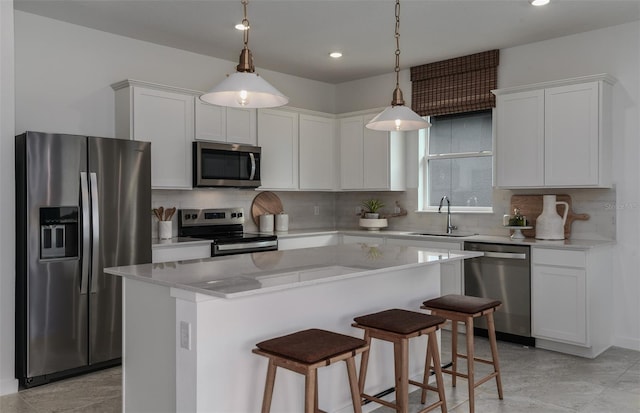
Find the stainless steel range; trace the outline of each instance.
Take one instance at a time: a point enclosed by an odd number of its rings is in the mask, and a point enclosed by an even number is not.
[[[244,208],[228,208],[226,209],[184,209],[178,211],[178,237],[185,237],[212,240],[211,251],[211,257],[254,252],[278,250],[277,236],[272,234],[256,233],[250,233],[244,232]]]

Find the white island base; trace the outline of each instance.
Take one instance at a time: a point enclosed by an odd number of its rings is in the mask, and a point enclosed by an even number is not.
[[[362,331],[351,326],[354,317],[390,308],[401,308],[417,311],[424,300],[440,296],[440,262],[466,258],[459,254],[447,256],[392,268],[360,269],[360,273],[308,283],[299,283],[293,288],[278,288],[226,298],[169,285],[158,276],[153,280],[138,276],[125,276],[127,267],[111,269],[110,273],[124,275],[124,350],[123,359],[124,401],[124,412],[206,412],[247,413],[260,411],[265,383],[267,360],[251,352],[257,342],[303,329],[321,328],[362,338]],[[326,412],[352,412],[346,368],[343,362],[319,369],[319,406]],[[304,376],[278,368],[271,411],[298,413],[304,410]],[[365,392],[373,395],[394,385],[393,349],[391,344],[373,340]],[[419,337],[410,342],[410,377],[420,377],[423,371],[427,338]],[[364,411],[370,411],[381,406],[373,403],[364,406]],[[395,247],[404,255],[413,249]],[[322,248],[306,249],[309,254]],[[359,368],[360,356],[355,360]]]

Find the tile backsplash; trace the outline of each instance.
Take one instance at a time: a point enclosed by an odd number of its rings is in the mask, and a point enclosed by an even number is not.
[[[282,202],[284,210],[289,216],[289,230],[328,228],[358,229],[358,217],[355,210],[365,199],[376,198],[382,200],[386,206],[382,212],[391,213],[396,203],[408,211],[407,215],[389,219],[389,229],[404,231],[444,231],[446,227],[446,215],[433,212],[416,212],[418,201],[418,192],[416,188],[401,192],[295,192],[275,191]],[[494,189],[493,194],[494,213],[477,214],[452,214],[452,223],[457,226],[459,231],[501,236],[508,236],[510,232],[502,227],[502,215],[510,213],[510,200],[512,194],[569,194],[573,201],[573,211],[580,214],[585,213],[591,215],[588,221],[575,221],[572,226],[572,238],[581,239],[616,239],[616,189],[604,189],[506,190]],[[259,227],[250,219],[251,204],[258,192],[257,190],[226,189],[200,189],[188,191],[170,190],[154,190],[152,198],[153,208],[158,206],[184,208],[212,208],[243,207],[247,216],[245,223],[245,231],[256,231]],[[173,218],[174,234],[177,234],[177,218]],[[157,225],[153,224],[153,235],[156,235]]]

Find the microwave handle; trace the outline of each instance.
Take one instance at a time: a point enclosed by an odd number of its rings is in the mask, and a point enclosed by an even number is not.
[[[249,156],[251,161],[251,168],[249,180],[254,180],[255,175],[256,171],[256,162],[254,154],[255,153],[249,152]]]

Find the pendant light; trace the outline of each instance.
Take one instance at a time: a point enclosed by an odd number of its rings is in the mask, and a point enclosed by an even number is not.
[[[405,131],[416,130],[431,127],[430,123],[425,120],[409,108],[404,105],[403,95],[399,85],[399,75],[400,69],[399,64],[400,50],[399,41],[400,35],[399,31],[400,21],[400,1],[396,0],[395,9],[395,37],[396,41],[395,60],[396,87],[393,93],[393,98],[390,106],[367,123],[366,127],[370,129],[384,131]]]
[[[248,0],[242,0],[244,16],[242,23],[244,27],[243,34],[244,46],[240,54],[239,63],[236,68],[237,72],[227,76],[224,80],[207,93],[200,96],[201,101],[221,106],[249,108],[264,108],[281,106],[288,103],[288,98],[256,73],[251,52],[248,47],[249,33],[250,28],[247,16],[247,8]]]

